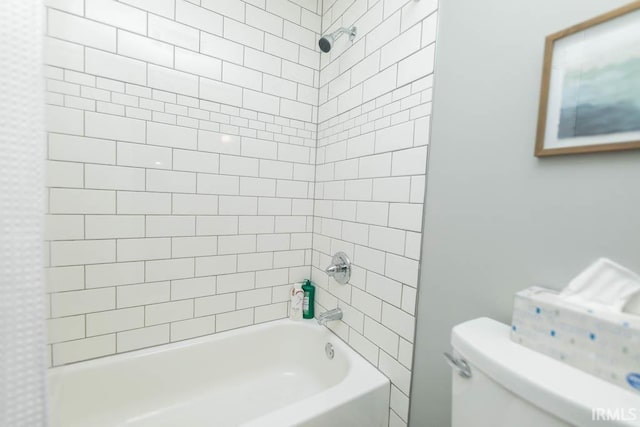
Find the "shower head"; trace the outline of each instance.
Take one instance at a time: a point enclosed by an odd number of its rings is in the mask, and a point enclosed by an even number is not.
[[[323,37],[319,40],[319,46],[322,52],[327,53],[331,50],[334,40],[333,36],[332,35],[328,35]]]
[[[343,34],[349,34],[349,40],[351,41],[355,40],[357,28],[354,26],[350,28],[340,28],[332,33],[322,37],[319,41],[319,46],[322,52],[328,53],[332,48],[335,41]]]

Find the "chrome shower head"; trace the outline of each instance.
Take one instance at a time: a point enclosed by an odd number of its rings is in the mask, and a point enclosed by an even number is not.
[[[352,41],[355,39],[357,30],[355,26],[349,28],[341,28],[337,30],[332,33],[322,37],[319,41],[319,46],[322,52],[328,53],[332,48],[335,41],[343,34],[349,34],[349,40]]]

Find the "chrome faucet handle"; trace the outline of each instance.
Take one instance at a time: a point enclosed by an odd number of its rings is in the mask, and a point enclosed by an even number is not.
[[[331,276],[333,276],[338,273],[345,271],[348,267],[347,265],[343,264],[341,265],[332,265],[326,268],[325,272]]]
[[[334,278],[337,282],[341,284],[345,284],[349,281],[351,272],[351,263],[347,255],[343,252],[337,252],[332,259],[332,264],[325,269],[325,271],[329,276]]]

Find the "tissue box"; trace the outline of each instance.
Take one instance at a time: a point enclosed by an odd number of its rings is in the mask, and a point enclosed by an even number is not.
[[[554,358],[640,395],[640,316],[613,312],[590,310],[562,300],[555,291],[538,287],[531,287],[515,294],[512,324],[511,337],[513,341]]]

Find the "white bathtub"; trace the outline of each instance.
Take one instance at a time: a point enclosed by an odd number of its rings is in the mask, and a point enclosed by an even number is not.
[[[265,324],[243,328],[210,336],[51,369],[49,375],[51,426],[56,427],[170,427],[214,427],[237,426],[253,427],[316,426],[388,426],[389,380],[325,328],[316,325],[315,321],[293,322],[286,319]],[[335,356],[331,361],[324,352],[327,341],[334,346]]]

